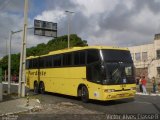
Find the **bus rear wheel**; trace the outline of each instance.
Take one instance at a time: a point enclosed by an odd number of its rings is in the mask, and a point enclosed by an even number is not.
[[[38,94],[38,83],[36,82],[34,82],[34,93]]]
[[[44,82],[40,82],[39,90],[41,94],[44,94],[45,92],[45,87]]]
[[[89,94],[88,90],[86,86],[82,86],[81,89],[81,100],[85,103],[87,103],[89,100]]]

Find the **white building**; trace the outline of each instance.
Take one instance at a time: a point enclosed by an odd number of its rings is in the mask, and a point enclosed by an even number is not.
[[[136,76],[143,75],[147,76],[151,79],[153,76],[157,78],[160,78],[160,34],[156,34],[154,38],[153,42],[154,43],[141,45],[129,47],[129,49],[132,55],[132,58],[134,62],[134,64],[136,68]]]

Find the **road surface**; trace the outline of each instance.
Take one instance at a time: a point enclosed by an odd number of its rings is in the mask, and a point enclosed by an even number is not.
[[[97,113],[108,114],[147,114],[160,114],[160,96],[142,95],[136,95],[135,99],[134,100],[128,99],[113,101],[103,102],[91,100],[89,103],[83,103],[82,101],[75,97],[73,97],[62,95],[52,93],[48,93],[42,94],[34,95],[33,91],[28,91],[28,88],[27,91],[31,96],[36,98],[40,100],[41,104],[49,107],[52,105],[56,105],[54,104],[65,102],[75,104],[81,106],[85,109],[92,111],[96,111]],[[11,85],[11,91],[14,93],[18,91],[17,86],[17,85],[13,84],[15,85]],[[44,118],[46,111],[42,111],[41,113]],[[4,85],[4,90],[7,90],[7,84]],[[47,114],[52,113],[51,109]],[[36,112],[37,116],[40,116],[37,114]],[[71,113],[72,114],[75,112]]]

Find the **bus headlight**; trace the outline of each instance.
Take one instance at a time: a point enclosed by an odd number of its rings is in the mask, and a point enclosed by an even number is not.
[[[129,89],[133,90],[136,90],[136,87],[132,87]]]
[[[112,89],[105,89],[104,92],[114,92],[116,90]]]

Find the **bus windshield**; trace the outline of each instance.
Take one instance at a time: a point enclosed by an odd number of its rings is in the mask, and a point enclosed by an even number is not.
[[[106,62],[122,62],[133,63],[131,56],[129,51],[123,50],[102,50],[102,59]]]
[[[129,51],[121,50],[102,50],[102,55],[104,63],[106,74],[106,79],[102,80],[102,83],[105,84],[130,84],[135,83],[134,76],[134,68],[132,59]]]
[[[106,68],[106,80],[103,80],[103,84],[130,84],[135,83],[134,77],[133,64],[120,62],[116,62],[112,63],[107,63],[105,64]]]

